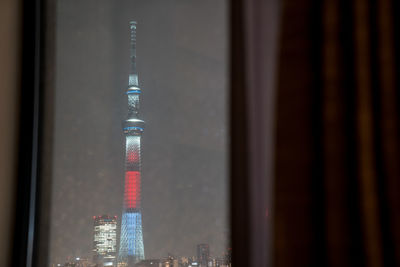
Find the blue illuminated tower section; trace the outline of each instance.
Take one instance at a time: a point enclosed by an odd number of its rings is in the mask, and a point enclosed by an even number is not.
[[[136,22],[130,21],[130,39],[131,49],[130,54],[131,64],[131,68],[129,76],[129,84],[126,92],[128,99],[128,114],[127,118],[124,122],[123,129],[126,139],[125,170],[125,181],[124,196],[119,250],[118,261],[119,266],[134,266],[134,264],[144,259],[144,252],[142,228],[141,197],[141,138],[144,128],[144,121],[139,119],[140,99],[140,95],[141,91],[139,87],[137,70],[136,69]]]

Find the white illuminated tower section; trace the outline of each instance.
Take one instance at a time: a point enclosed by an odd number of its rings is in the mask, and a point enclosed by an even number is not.
[[[141,91],[139,87],[136,66],[136,22],[132,21],[130,22],[131,68],[129,76],[129,85],[126,92],[128,99],[128,114],[127,118],[124,122],[123,130],[126,137],[125,172],[125,183],[121,230],[119,251],[118,260],[120,266],[134,266],[134,264],[144,259],[144,252],[142,228],[141,199],[141,138],[144,128],[144,121],[139,119],[140,97]]]

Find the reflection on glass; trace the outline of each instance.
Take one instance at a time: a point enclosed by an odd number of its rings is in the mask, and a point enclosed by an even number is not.
[[[51,225],[50,234],[50,266],[198,266],[217,267],[230,266],[229,227],[227,220],[227,131],[226,110],[227,50],[226,1],[205,0],[175,1],[66,1],[58,0],[57,5],[56,75],[54,128]]]

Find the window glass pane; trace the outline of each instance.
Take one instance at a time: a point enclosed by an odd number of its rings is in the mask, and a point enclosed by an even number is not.
[[[146,1],[58,0],[56,11],[56,60],[54,98],[51,209],[49,266],[73,266],[66,263],[88,265],[94,263],[112,266],[142,262],[143,266],[152,262],[161,266],[228,266],[229,244],[227,166],[228,151],[227,114],[227,79],[228,59],[227,0],[152,0]]]

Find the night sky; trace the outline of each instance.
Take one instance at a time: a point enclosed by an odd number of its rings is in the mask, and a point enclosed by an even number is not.
[[[65,262],[67,257],[91,257],[93,238],[93,216],[105,214],[121,216],[123,196],[124,168],[124,137],[121,126],[127,112],[126,90],[129,70],[129,20],[137,20],[137,64],[141,89],[141,118],[146,121],[146,128],[142,138],[142,197],[144,242],[146,258],[162,258],[169,253],[188,256],[195,255],[195,245],[209,242],[212,256],[219,256],[227,248],[229,236],[228,215],[227,152],[227,38],[227,4],[225,0],[143,0],[139,1],[85,0],[57,0],[55,113],[54,120],[53,171],[51,225],[50,262]]]

